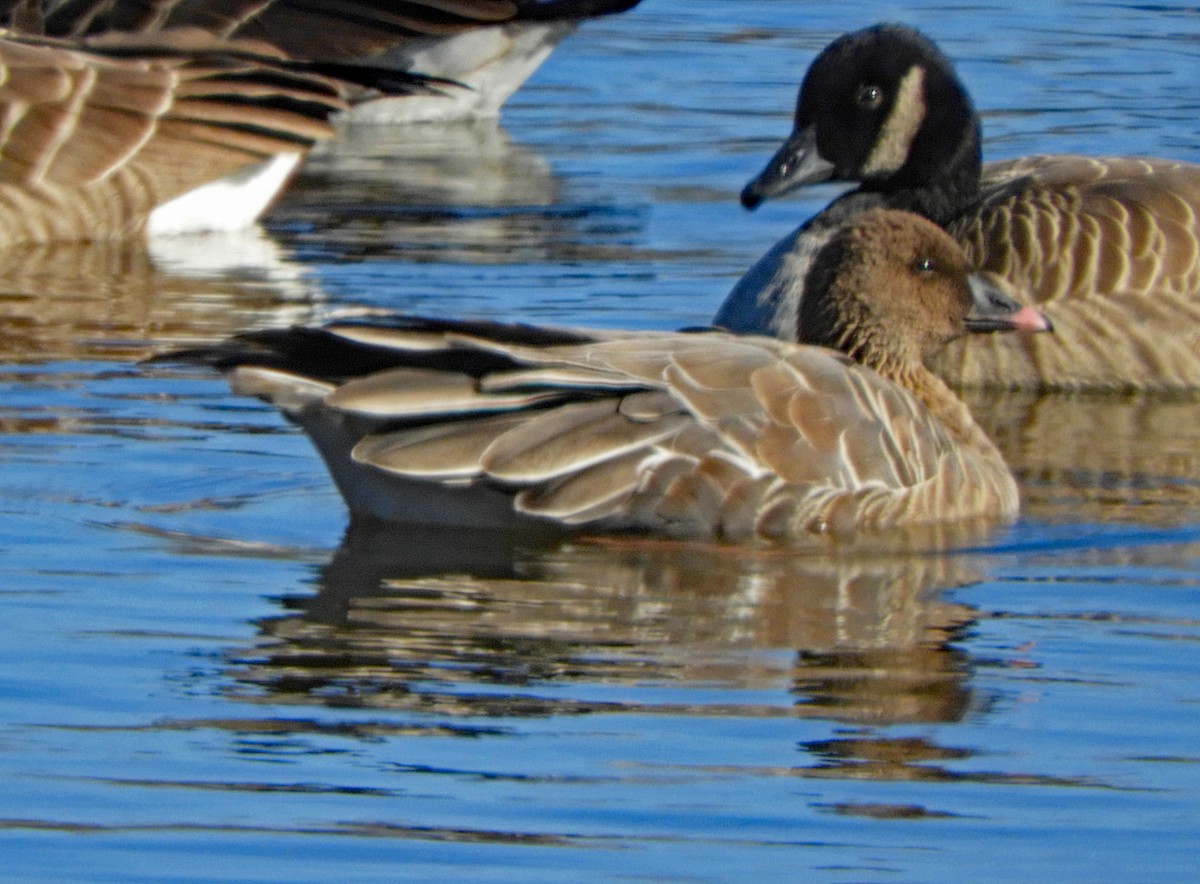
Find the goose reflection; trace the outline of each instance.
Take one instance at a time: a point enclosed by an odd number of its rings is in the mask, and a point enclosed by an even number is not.
[[[377,194],[377,185],[388,185],[390,200],[435,206],[532,206],[555,202],[561,194],[562,185],[543,156],[514,142],[505,129],[494,122],[485,120],[409,127],[385,127],[343,124],[336,139],[323,144],[309,156],[296,192],[289,197],[289,202],[302,202],[314,186],[333,196],[334,201],[352,203],[357,197]]]
[[[257,229],[223,235],[165,238],[149,246],[140,242],[70,243],[0,249],[0,361],[15,362],[72,359],[123,360],[141,358],[166,342],[195,342],[262,325],[307,321],[324,296],[269,236]]]
[[[983,429],[997,444],[1022,487],[1023,511],[1027,518],[1061,521],[1120,522],[1164,526],[1195,521],[1200,510],[1200,394],[1069,393],[1049,394],[968,390],[963,395]]]
[[[323,283],[332,290],[361,283],[375,262],[414,264],[521,264],[592,259],[638,263],[633,244],[644,220],[635,213],[572,199],[544,158],[514,143],[494,121],[409,127],[347,126],[341,136],[307,165],[266,226],[224,235],[161,237],[149,242],[105,242],[0,248],[0,359],[7,361],[83,358],[111,360],[145,357],[152,343],[160,347],[218,339],[249,328],[313,322],[328,302]],[[449,284],[427,286],[421,278],[406,286],[419,297],[463,297],[463,276],[457,270]],[[492,305],[506,296],[492,284],[480,297]],[[372,295],[355,290],[356,302],[367,303]],[[395,299],[395,279],[388,279],[388,297]],[[351,272],[327,264],[360,264]]]
[[[539,153],[515,142],[494,120],[393,127],[345,125],[337,138],[312,155],[272,215],[268,226],[324,259],[511,264],[558,260],[635,260],[638,236],[646,221],[638,211],[612,205],[603,198],[573,192]]]
[[[685,715],[804,716],[868,724],[956,720],[969,707],[968,663],[953,643],[975,612],[945,599],[940,590],[979,579],[974,556],[856,551],[843,555],[800,555],[629,539],[579,542],[543,550],[515,549],[496,537],[409,532],[355,525],[318,577],[316,596],[285,599],[285,613],[259,621],[262,642],[231,657],[231,673],[244,700],[414,710],[446,715],[547,715],[607,711],[640,711]],[[709,687],[777,693],[779,702],[713,704],[693,697]],[[673,698],[658,704],[641,699],[651,684]],[[573,697],[571,684],[590,687]],[[596,684],[607,686],[598,700]]]

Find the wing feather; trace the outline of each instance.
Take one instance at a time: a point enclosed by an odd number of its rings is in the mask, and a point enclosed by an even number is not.
[[[519,412],[444,424],[438,424],[393,432],[375,433],[366,437],[354,446],[351,457],[357,462],[395,474],[438,481],[460,480],[479,477],[483,473],[482,461],[484,453],[499,435],[523,422],[527,418]]]
[[[674,533],[777,537],[983,516],[1006,517],[1016,512],[1016,486],[998,454],[961,407],[953,432],[912,394],[834,352],[761,338],[735,338],[721,334],[670,334],[540,345],[523,342],[511,328],[490,339],[477,327],[468,334],[449,325],[409,351],[380,330],[360,335],[255,335],[246,340],[256,354],[273,345],[303,366],[313,359],[289,348],[306,344],[317,349],[323,363],[353,365],[368,337],[378,336],[381,356],[417,366],[376,371],[345,381],[299,386],[285,370],[267,369],[251,377],[259,394],[300,403],[305,426],[325,413],[326,445],[351,446],[324,451],[327,460],[408,480],[425,480],[467,491],[475,487],[491,507],[499,493],[511,494],[513,515],[575,526],[650,528]],[[478,375],[428,366],[431,357],[461,361],[465,352],[488,356]],[[355,507],[356,480],[339,482]],[[338,344],[354,350],[354,359],[339,359]],[[950,392],[930,376],[933,393]]]
[[[563,398],[564,391],[556,388],[540,389],[518,389],[496,392],[482,391],[475,379],[466,375],[431,369],[404,368],[378,372],[342,384],[328,399],[328,404],[344,411],[384,418],[409,419],[439,415],[466,415],[524,408]]]
[[[552,482],[536,485],[519,492],[514,499],[515,508],[524,514],[553,519],[572,525],[608,520],[625,521],[626,503],[642,482],[641,469],[645,461],[645,452],[635,451],[619,457],[608,459],[563,476]]]
[[[271,56],[256,55],[243,46],[220,44],[203,34],[204,49],[199,55],[177,45],[190,41],[167,34],[153,40],[113,34],[98,45],[66,45],[56,41],[6,37],[0,40],[0,230],[6,241],[108,238],[142,230],[153,209],[195,188],[283,154],[297,155],[333,133],[327,117],[345,106],[338,83]]]
[[[537,483],[587,469],[596,464],[648,448],[674,435],[689,420],[684,414],[674,414],[652,422],[633,422],[618,412],[619,402],[608,399],[598,402],[564,406],[530,418],[497,439],[484,454],[482,462],[488,474],[502,480],[521,483]]]

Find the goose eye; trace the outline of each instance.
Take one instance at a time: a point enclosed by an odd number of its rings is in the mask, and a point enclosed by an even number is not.
[[[856,99],[857,104],[862,108],[869,110],[875,110],[881,106],[883,99],[883,92],[878,86],[869,84],[861,87],[858,92]]]

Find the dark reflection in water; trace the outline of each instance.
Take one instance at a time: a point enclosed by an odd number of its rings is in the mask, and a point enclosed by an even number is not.
[[[776,690],[790,684],[796,705],[738,705],[737,714],[822,716],[853,722],[947,721],[959,717],[968,704],[967,665],[950,643],[971,619],[971,610],[946,601],[937,591],[976,579],[976,562],[966,556],[859,554],[822,556],[631,540],[579,543],[544,551],[519,551],[487,538],[457,537],[451,550],[442,538],[400,532],[353,529],[319,576],[317,595],[283,600],[290,613],[259,622],[265,642],[251,651],[234,655],[232,672],[246,699],[418,710],[444,715],[540,715],[642,709],[646,702],[592,701],[546,694],[545,687],[575,683],[708,685],[743,690]],[[712,714],[717,707],[672,700],[647,708],[671,714]]]
[[[1019,785],[1112,787],[1108,784],[1082,778],[1019,773],[1010,771],[966,771],[953,769],[951,763],[970,758],[976,754],[973,750],[938,746],[931,741],[920,738],[895,738],[862,736],[808,742],[801,745],[801,749],[815,757],[815,762],[802,768],[802,775],[809,778],[849,779],[919,782],[968,782]]]
[[[386,717],[347,724],[365,737],[390,733],[386,716],[407,712],[438,721],[409,731],[476,733],[455,720],[516,719],[630,713],[661,716],[819,719],[843,724],[840,736],[798,744],[804,758],[791,767],[760,771],[752,765],[673,765],[679,772],[915,782],[968,782],[1016,785],[1106,786],[1096,779],[1017,770],[957,769],[975,750],[941,744],[933,735],[897,736],[891,726],[955,723],[990,706],[970,684],[978,667],[1008,665],[971,656],[963,647],[981,612],[946,599],[945,589],[976,582],[984,561],[974,555],[890,554],[805,555],[629,540],[582,542],[547,550],[518,550],[490,537],[459,536],[450,551],[444,538],[359,528],[348,532],[338,553],[318,574],[316,595],[282,598],[286,613],[259,620],[260,642],[226,654],[231,698],[254,704],[323,707]],[[254,732],[283,738],[313,731],[312,721],[265,719]],[[922,807],[840,807],[838,814],[920,816]]]

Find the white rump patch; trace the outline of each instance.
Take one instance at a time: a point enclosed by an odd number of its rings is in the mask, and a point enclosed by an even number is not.
[[[198,187],[160,205],[151,212],[146,229],[148,236],[167,236],[202,232],[239,230],[251,226],[268,207],[287,182],[301,159],[301,153],[286,153],[242,169],[233,174]]]

